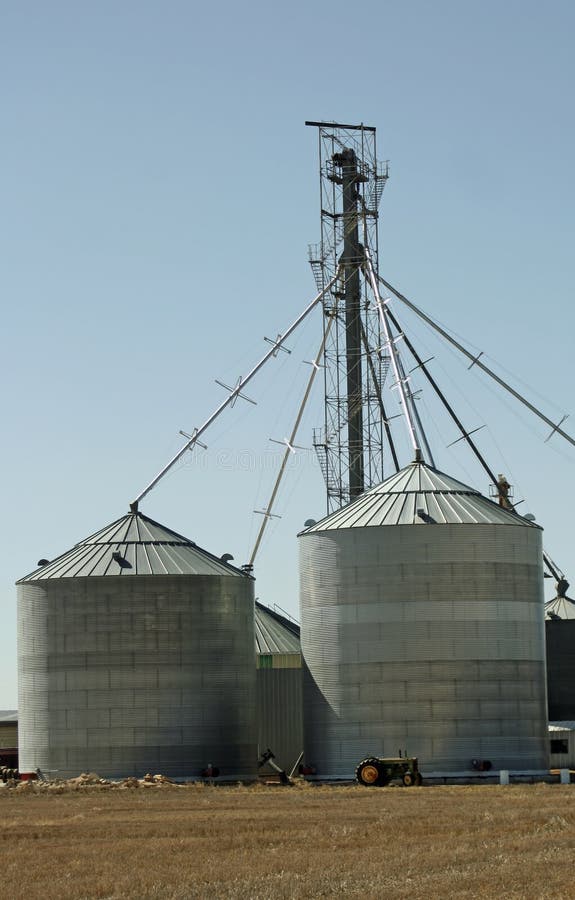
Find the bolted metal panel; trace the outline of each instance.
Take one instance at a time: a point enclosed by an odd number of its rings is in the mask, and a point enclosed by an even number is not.
[[[199,575],[48,579],[18,584],[18,632],[20,767],[25,773],[39,768],[65,778],[90,770],[110,778],[159,772],[175,778],[196,778],[209,763],[219,768],[223,779],[253,779],[256,775],[256,684],[253,579],[231,575]]]
[[[333,531],[327,518],[323,532],[316,526],[300,535],[301,618],[304,677],[304,734],[306,761],[316,766],[319,778],[352,778],[358,761],[368,755],[396,756],[399,748],[419,757],[424,773],[470,771],[471,759],[489,759],[495,769],[546,769],[548,762],[541,532],[516,517],[489,524],[398,525],[383,527],[340,528],[338,513]]]

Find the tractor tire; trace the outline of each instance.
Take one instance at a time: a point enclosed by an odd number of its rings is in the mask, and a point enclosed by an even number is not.
[[[415,785],[418,786],[422,786],[423,782],[422,774],[418,771],[415,777]]]
[[[356,769],[355,775],[358,783],[364,786],[381,786],[386,783],[379,762],[378,758],[366,758],[360,762]]]
[[[403,785],[407,787],[412,786],[415,782],[414,775],[410,772],[405,772],[402,778]]]

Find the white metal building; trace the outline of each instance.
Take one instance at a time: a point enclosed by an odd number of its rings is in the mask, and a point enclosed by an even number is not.
[[[575,770],[575,721],[557,721],[549,723],[550,763],[551,768]]]

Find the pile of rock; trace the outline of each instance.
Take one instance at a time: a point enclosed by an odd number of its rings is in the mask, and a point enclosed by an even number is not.
[[[140,779],[133,777],[124,779],[120,784],[121,787],[136,788],[145,787],[143,788],[169,786],[176,786],[168,777],[162,774],[155,774],[147,773]]]
[[[71,787],[81,787],[89,785],[111,785],[110,781],[101,777],[95,773],[83,773],[76,777],[67,780],[63,782]]]
[[[15,787],[19,791],[42,791],[62,792],[68,790],[87,790],[123,789],[179,787],[166,776],[162,774],[153,775],[148,773],[141,778],[133,777],[127,777],[121,780],[115,781],[103,778],[95,773],[83,773],[76,777],[64,780],[48,778],[44,773],[41,780],[8,781],[8,785]]]

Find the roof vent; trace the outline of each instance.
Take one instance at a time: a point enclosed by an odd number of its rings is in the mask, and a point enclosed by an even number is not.
[[[427,513],[425,509],[421,508],[417,508],[417,516],[423,521],[428,524],[437,524],[435,519]]]
[[[113,551],[112,556],[113,560],[116,561],[121,568],[132,568],[131,563],[118,551]]]
[[[304,523],[304,527],[310,527],[316,524],[316,520],[315,520],[311,518],[309,519],[307,519]]]
[[[37,563],[38,566],[44,566],[50,563],[50,560],[43,558],[41,558]]]
[[[234,559],[233,555],[229,553],[225,553],[221,556],[221,560],[225,563],[228,563]]]

